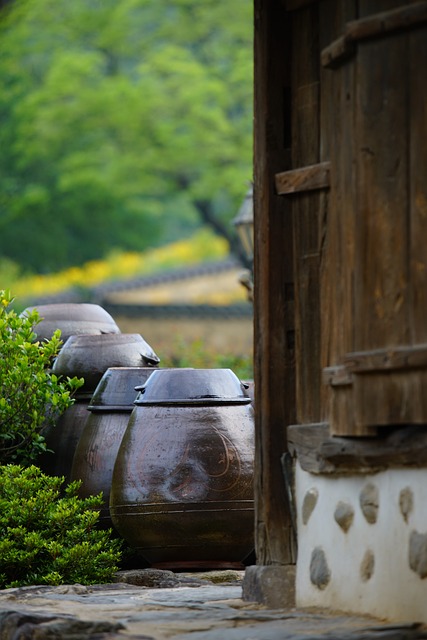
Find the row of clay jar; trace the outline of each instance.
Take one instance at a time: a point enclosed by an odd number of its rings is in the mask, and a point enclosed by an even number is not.
[[[76,395],[75,402],[45,434],[49,451],[40,459],[40,466],[48,474],[65,476],[66,480],[82,480],[80,495],[85,496],[102,493],[104,500],[100,521],[101,526],[114,528],[146,563],[152,566],[175,568],[240,566],[252,554],[254,523],[253,500],[253,456],[254,452],[253,409],[245,386],[230,369],[168,369],[159,367],[160,359],[140,334],[122,334],[112,319],[98,329],[95,321],[84,326],[74,316],[84,312],[106,311],[96,305],[48,305],[38,310],[44,319],[38,327],[38,339],[58,327],[66,340],[51,370],[58,375],[84,377],[85,383]]]

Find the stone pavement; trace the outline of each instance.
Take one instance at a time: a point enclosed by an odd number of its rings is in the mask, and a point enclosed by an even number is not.
[[[229,571],[186,574],[148,569],[129,572],[119,572],[116,584],[90,586],[74,585],[54,587],[36,586],[0,591],[0,640],[256,640],[414,640],[427,639],[427,628],[413,623],[393,624],[370,618],[317,610],[269,609],[264,606],[241,600],[243,572]]]

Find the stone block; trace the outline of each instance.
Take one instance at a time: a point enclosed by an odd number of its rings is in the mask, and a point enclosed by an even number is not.
[[[242,596],[243,600],[257,602],[271,608],[291,608],[295,606],[295,576],[296,570],[295,565],[253,565],[246,568],[242,588]]]

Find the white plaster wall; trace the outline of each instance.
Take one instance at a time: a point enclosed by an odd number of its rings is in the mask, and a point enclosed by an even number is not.
[[[304,472],[297,463],[296,474],[296,496],[298,519],[298,552],[296,586],[297,607],[318,606],[366,614],[395,621],[417,621],[427,623],[427,578],[421,578],[409,565],[409,541],[412,530],[427,535],[427,469],[395,469],[371,475],[337,476],[319,476]],[[310,566],[313,550],[319,547],[323,549],[330,574],[330,579],[327,585],[320,588],[313,583],[310,574]],[[369,524],[362,512],[359,500],[361,491],[369,483],[378,489],[378,501],[377,522]],[[334,517],[336,506],[341,501],[351,505],[354,511],[354,521],[346,533],[338,524]],[[313,489],[318,492],[317,502],[306,524],[304,524],[302,514],[305,494]],[[407,515],[407,523],[399,506],[400,492],[408,487],[413,493],[413,511]],[[372,575],[368,580],[361,578],[361,562],[368,548],[374,555],[374,567]]]

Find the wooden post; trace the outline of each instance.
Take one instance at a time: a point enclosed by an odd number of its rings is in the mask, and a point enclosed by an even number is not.
[[[254,186],[255,257],[254,264],[254,335],[256,438],[255,488],[256,534],[256,552],[258,565],[289,565],[295,562],[293,543],[294,538],[281,463],[281,455],[287,450],[286,427],[295,421],[294,306],[292,224],[290,203],[275,192],[275,174],[290,168],[290,114],[291,106],[290,83],[290,42],[289,17],[283,5],[275,0],[255,0],[255,85]]]

